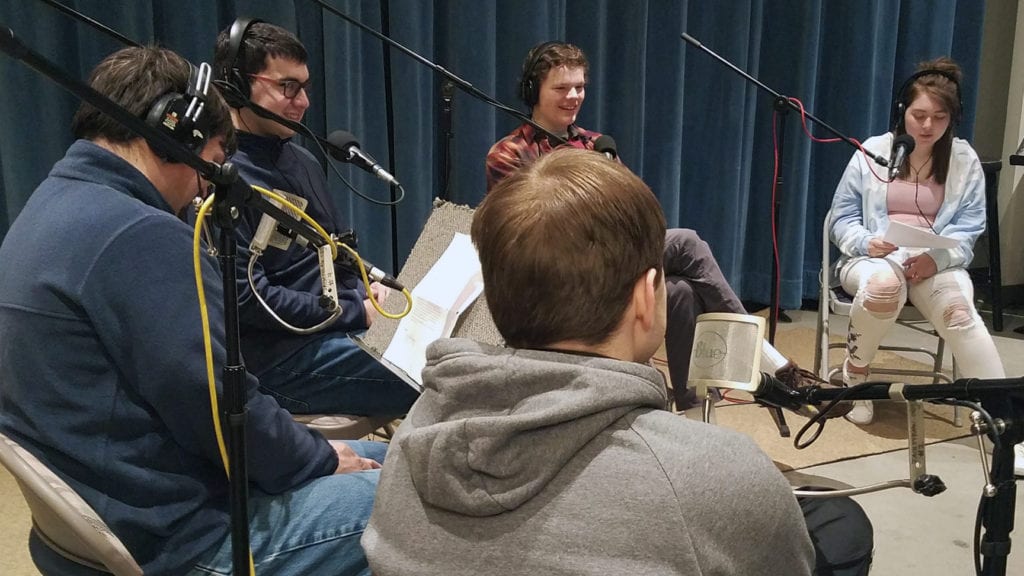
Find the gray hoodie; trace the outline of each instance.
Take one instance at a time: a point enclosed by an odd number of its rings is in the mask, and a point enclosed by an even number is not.
[[[439,340],[429,347],[423,377],[425,390],[393,438],[379,483],[376,503],[362,542],[375,575],[505,575],[582,574],[811,575],[814,555],[801,512],[788,484],[764,453],[744,435],[670,414],[662,374],[649,366],[606,358],[546,351],[497,348],[465,340]]]

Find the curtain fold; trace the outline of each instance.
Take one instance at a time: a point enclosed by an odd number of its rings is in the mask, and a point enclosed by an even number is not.
[[[679,36],[685,32],[782,95],[801,99],[809,111],[852,138],[862,139],[888,129],[893,94],[919,61],[950,54],[964,69],[963,98],[966,111],[958,133],[970,140],[976,98],[984,4],[973,0],[867,0],[855,3],[818,0],[635,0],[628,2],[605,0],[325,0],[329,5],[377,31],[387,26],[393,39],[502,102],[524,111],[517,94],[522,61],[531,45],[554,38],[580,45],[591,61],[590,81],[579,124],[614,136],[622,160],[648,182],[660,200],[670,225],[695,228],[711,245],[727,277],[744,300],[766,303],[770,292],[773,141],[773,102],[769,95]],[[491,144],[514,128],[519,121],[458,90],[453,101],[450,186],[442,192],[441,75],[399,50],[392,48],[309,0],[159,0],[122,3],[116,12],[103,0],[63,0],[67,4],[140,43],[157,42],[195,62],[211,60],[215,34],[241,15],[264,19],[295,31],[308,47],[313,85],[306,124],[320,136],[344,128],[357,136],[362,148],[395,174],[407,190],[405,201],[394,207],[374,205],[355,196],[331,169],[328,174],[335,201],[361,236],[360,252],[385,269],[398,270],[416,239],[437,195],[474,206],[484,197],[484,158]],[[0,55],[0,72],[7,88],[0,104],[0,235],[4,234],[29,195],[72,141],[67,127],[79,102],[44,77],[5,55]],[[782,307],[797,308],[803,299],[816,297],[821,225],[835,186],[854,149],[845,144],[815,144],[805,136],[797,113],[785,114],[778,244],[782,266]],[[83,81],[91,68],[121,43],[37,0],[0,3],[0,21],[28,46]],[[370,175],[340,163],[337,170],[365,196],[387,201],[393,191]],[[811,122],[807,128],[818,137],[832,136]]]

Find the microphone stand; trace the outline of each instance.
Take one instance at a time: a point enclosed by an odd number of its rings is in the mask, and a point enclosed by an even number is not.
[[[454,95],[454,83],[446,79],[442,84],[441,93],[441,140],[439,164],[441,177],[441,200],[447,201],[450,184],[451,170],[451,143],[454,136],[452,118],[452,107]]]
[[[350,23],[402,52],[441,75],[460,89],[477,99],[495,108],[513,116],[522,122],[530,125],[538,131],[545,134],[549,140],[558,145],[566,143],[566,139],[553,133],[536,123],[528,116],[500,102],[484,93],[468,82],[441,66],[431,61],[387,36],[367,26],[333,7],[322,0],[310,0],[332,14]]]
[[[986,478],[979,514],[984,533],[979,550],[984,559],[981,575],[987,576],[1005,576],[1014,522],[1016,495],[1016,481],[1014,475],[1014,445],[1024,441],[1024,378],[1004,378],[1000,379],[959,379],[950,384],[927,384],[869,383],[850,389],[825,389],[814,387],[796,390],[794,397],[803,397],[797,403],[818,405],[839,400],[895,400],[908,402],[908,414],[912,413],[911,405],[920,406],[920,401],[948,399],[979,402],[992,418],[984,421],[974,412],[972,430],[979,438],[979,447]],[[916,491],[930,497],[945,489],[938,478],[924,473],[923,440],[919,446],[910,446],[911,472],[920,471],[910,486]],[[805,497],[829,497],[849,495],[908,485],[909,481],[895,481],[862,489],[796,493]],[[991,468],[986,466],[986,456],[981,439],[982,434],[989,436],[993,443]],[[914,423],[908,423],[914,441]],[[792,407],[788,399],[783,404]],[[827,412],[828,406],[821,411]]]
[[[753,84],[773,97],[773,108],[779,114],[775,128],[778,141],[776,164],[779,168],[773,182],[775,193],[773,198],[772,225],[773,237],[778,229],[782,205],[783,176],[782,172],[784,149],[785,120],[790,109],[800,112],[800,108],[787,97],[770,88],[729,61],[708,48],[687,33],[681,33],[682,39],[707,53],[727,67],[731,69]],[[780,297],[778,289],[780,274],[780,261],[777,249],[777,237],[774,237],[771,275],[769,323],[768,338],[769,343],[774,344],[777,327],[780,315]],[[856,148],[860,149],[859,144],[805,110],[805,116]],[[769,411],[782,437],[789,437],[789,430],[782,410],[776,407]],[[888,160],[866,151],[878,164],[888,166]],[[786,316],[784,321],[792,321]]]
[[[220,243],[220,256],[223,275],[226,359],[222,379],[222,394],[226,401],[223,411],[228,426],[229,458],[229,495],[231,518],[232,555],[235,575],[240,576],[249,574],[249,554],[245,430],[246,420],[245,368],[241,361],[239,341],[238,304],[235,261],[237,249],[233,228],[239,206],[249,205],[268,213],[319,247],[326,242],[305,224],[263,198],[239,177],[236,166],[229,163],[218,165],[204,160],[193,154],[171,136],[152,127],[88,85],[67,75],[54,64],[23,44],[8,27],[0,26],[0,50],[42,74],[83,101],[95,107],[167,154],[170,160],[188,165],[216,187],[214,218],[221,230]]]
[[[784,124],[786,114],[790,109],[800,112],[801,108],[787,97],[775,91],[686,33],[681,33],[682,39],[707,53],[724,65],[734,71],[748,81],[772,96],[774,109],[779,113],[780,119],[779,125]],[[769,317],[769,342],[774,344],[775,336],[779,313],[779,297],[777,289],[779,278],[780,263],[777,254],[774,253],[771,283],[771,305]],[[862,149],[855,141],[805,110],[802,114],[858,150]],[[782,185],[781,168],[775,180],[776,194],[774,209],[773,229],[777,229],[781,209]],[[783,166],[783,157],[784,129],[778,129],[778,166]],[[876,163],[888,167],[888,159],[864,150]]]

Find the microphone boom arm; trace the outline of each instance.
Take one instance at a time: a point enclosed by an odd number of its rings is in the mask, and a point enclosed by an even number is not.
[[[171,160],[183,163],[195,169],[206,179],[215,184],[230,184],[237,179],[237,171],[228,164],[218,165],[204,160],[191,152],[169,135],[147,124],[140,118],[133,115],[83,82],[68,75],[54,64],[21,42],[10,28],[0,25],[0,50],[39,72],[81,100],[95,107],[143,138],[151,144],[167,152]]]
[[[476,88],[472,84],[439,65],[429,60],[387,36],[375,30],[338,10],[322,0],[310,0],[318,4],[323,9],[354,25],[382,41],[386,44],[397,49],[446,78],[463,91],[495,108],[507,113],[528,124],[558,144],[566,144],[566,139],[553,133],[539,125],[528,116],[500,102]]]
[[[780,94],[747,73],[704,45],[693,37],[684,32],[681,36],[683,40],[706,52],[720,62],[772,96],[776,102],[781,102],[795,111],[802,114],[840,139],[857,149],[862,150],[878,164],[885,167],[889,164],[888,160],[865,149],[852,139],[818,118],[805,109],[801,112],[801,108],[786,97]]]

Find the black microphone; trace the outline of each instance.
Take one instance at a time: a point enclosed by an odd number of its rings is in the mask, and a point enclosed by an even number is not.
[[[404,290],[404,286],[395,278],[388,274],[366,259],[358,256],[366,270],[368,278],[373,282],[378,282],[383,285],[396,290],[400,291]],[[343,248],[338,250],[338,255],[334,263],[357,274],[360,274],[359,266],[354,256],[348,251]]]
[[[617,148],[614,139],[608,135],[600,135],[594,142],[594,150],[603,154],[608,158],[613,160],[617,158]]]
[[[796,388],[790,386],[775,376],[762,372],[760,382],[756,390],[750,393],[759,404],[786,409],[808,418],[816,416],[819,412],[810,399],[811,394],[821,389],[841,388],[827,384]],[[841,407],[837,406],[826,414],[824,418],[833,418],[841,416],[848,412],[849,405]]]
[[[892,145],[892,149],[890,158],[892,158],[889,165],[889,181],[893,180],[904,162],[909,155],[915,148],[915,139],[910,135],[905,133],[895,138]]]
[[[370,173],[393,186],[400,186],[399,182],[370,156],[361,150],[358,142],[354,135],[347,131],[337,130],[328,135],[326,140],[330,154],[336,159],[343,162],[350,163]]]

